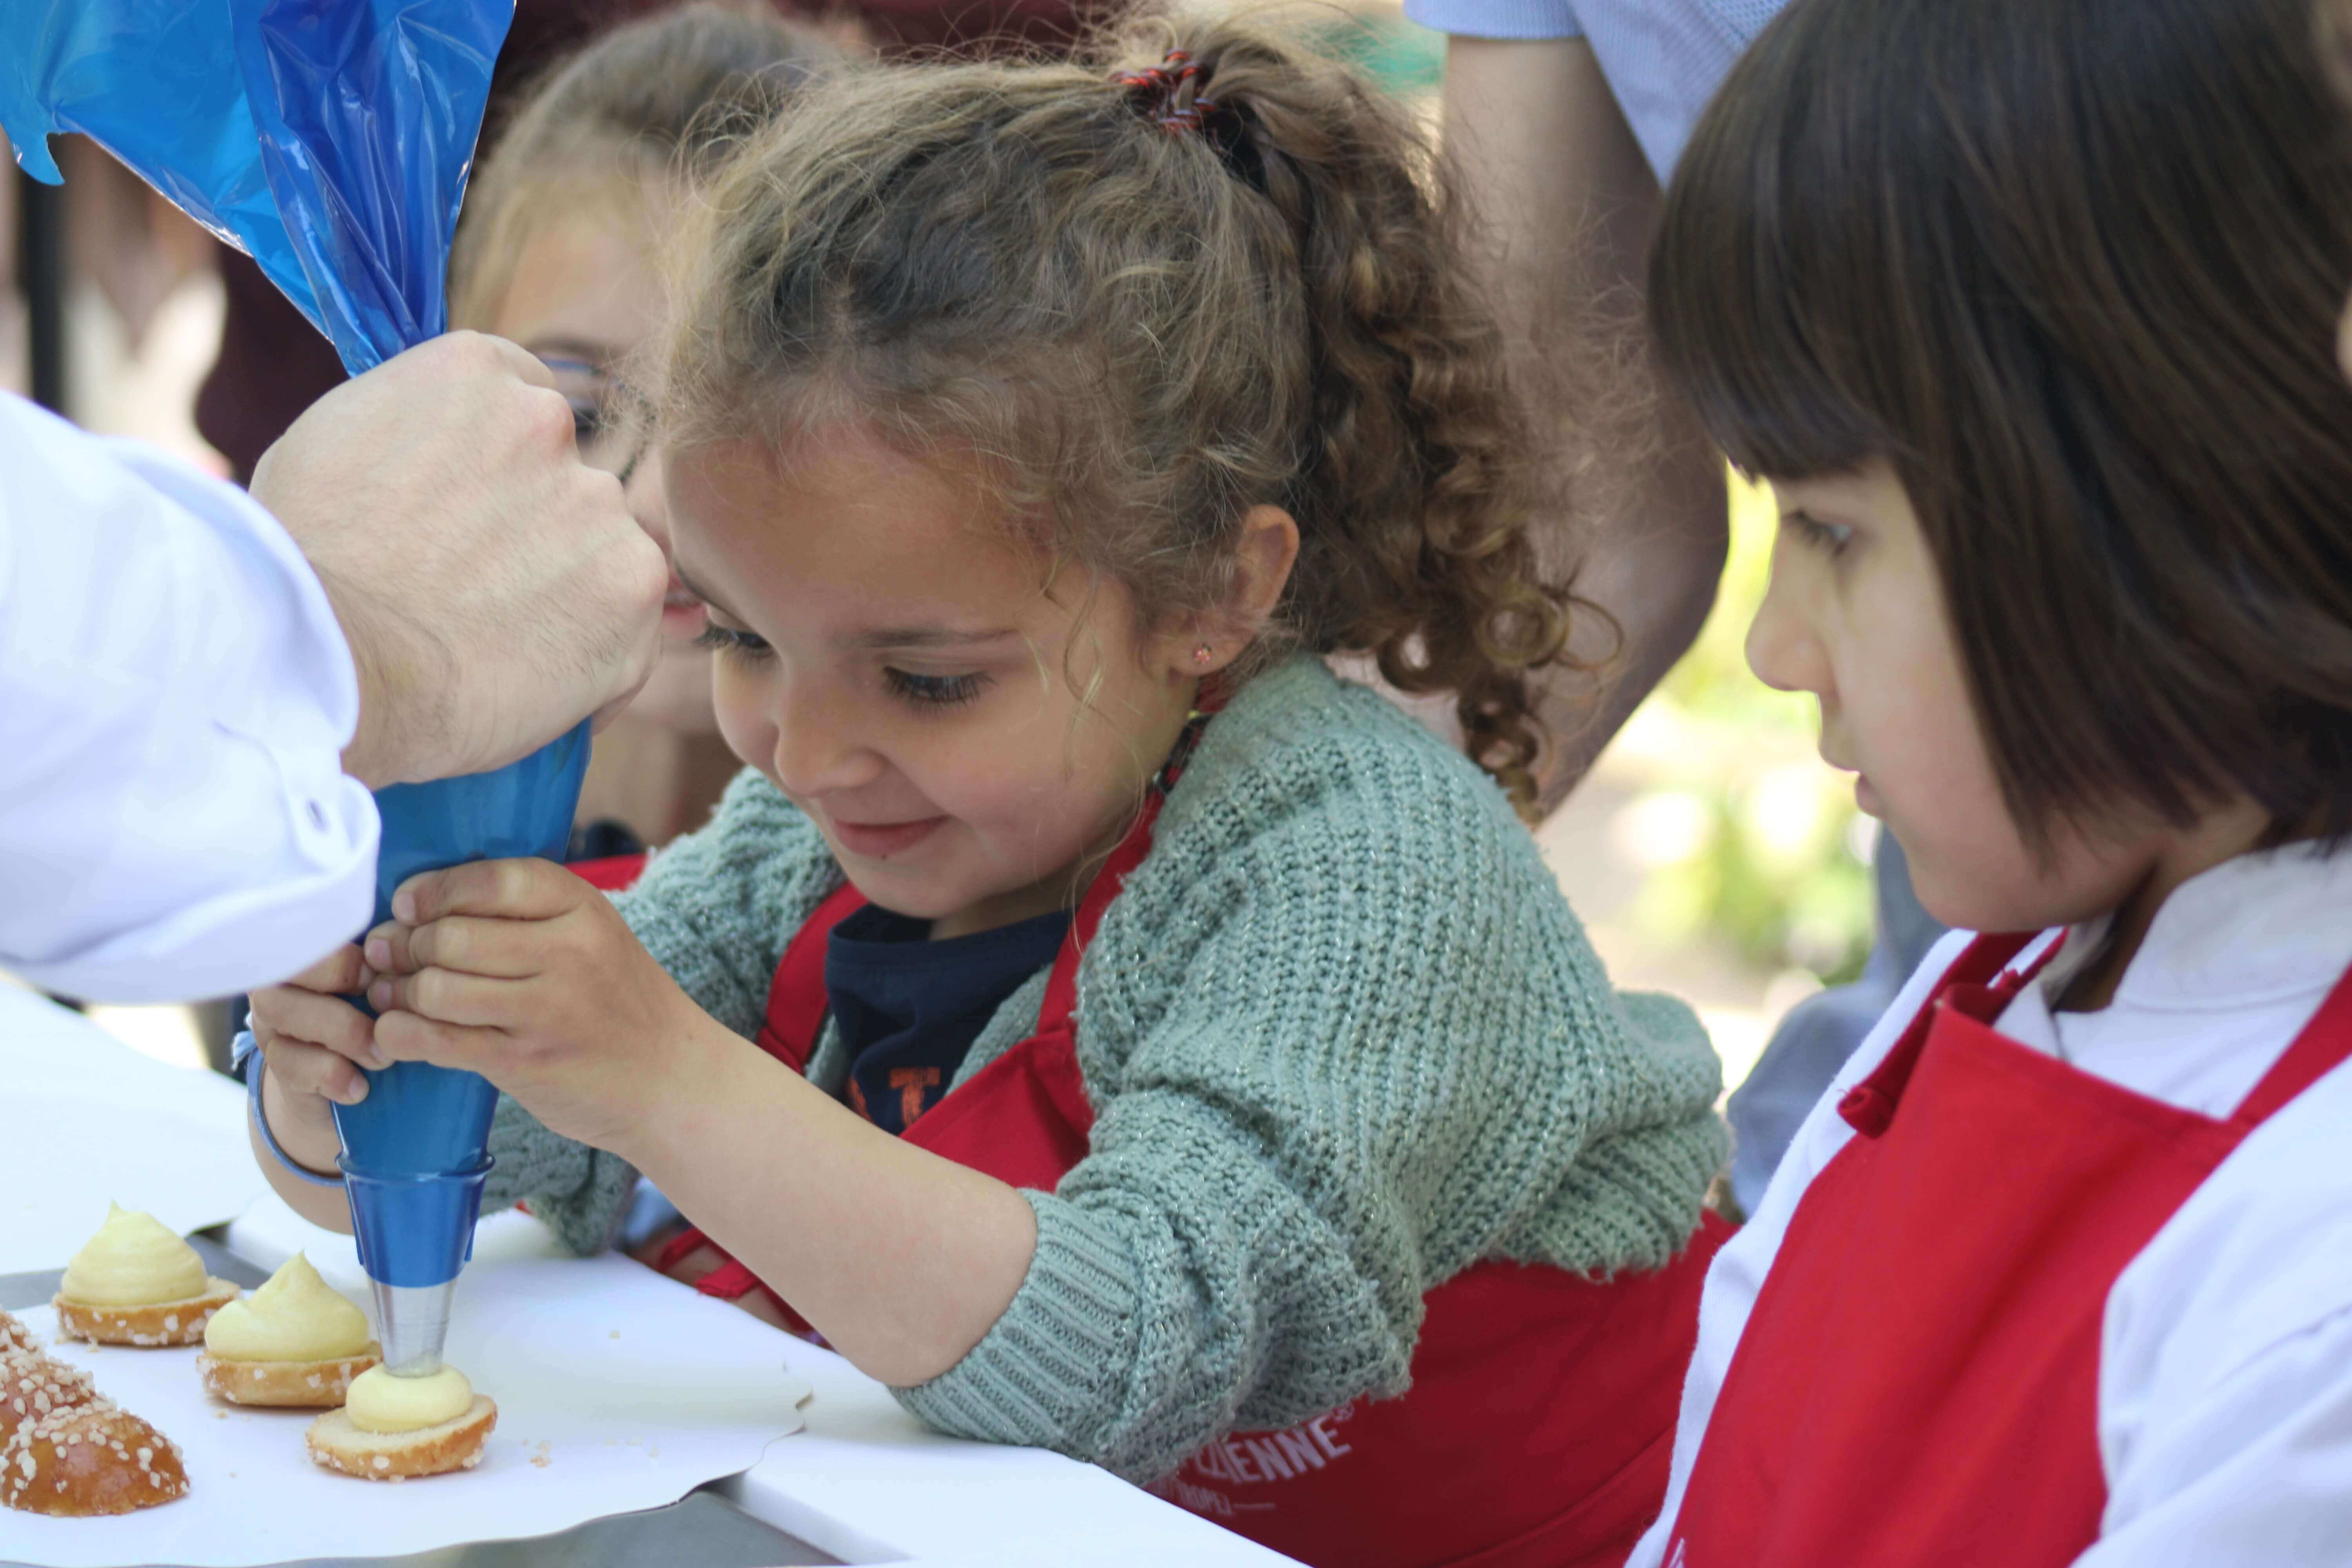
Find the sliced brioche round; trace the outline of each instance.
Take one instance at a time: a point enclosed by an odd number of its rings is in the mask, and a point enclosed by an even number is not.
[[[238,1296],[240,1288],[224,1279],[207,1278],[203,1294],[176,1300],[131,1306],[108,1306],[76,1301],[60,1293],[53,1300],[61,1335],[97,1343],[147,1348],[184,1346],[202,1342],[205,1328],[214,1313]]]
[[[89,1404],[66,1407],[22,1424],[0,1447],[0,1505],[30,1512],[71,1517],[121,1514],[171,1501],[186,1494],[189,1483],[179,1449],[147,1422],[100,1398]]]
[[[498,1407],[488,1396],[477,1394],[466,1413],[448,1422],[405,1432],[374,1434],[356,1426],[343,1409],[328,1410],[312,1423],[305,1438],[309,1452],[317,1463],[344,1474],[376,1480],[395,1480],[472,1468],[480,1463],[488,1438],[495,1426]]]
[[[352,1380],[379,1363],[380,1347],[372,1341],[362,1353],[349,1357],[317,1361],[230,1361],[205,1354],[197,1357],[197,1369],[206,1391],[231,1403],[253,1406],[331,1408],[343,1405]]]
[[[0,1441],[8,1438],[21,1426],[68,1407],[94,1404],[100,1400],[89,1374],[80,1369],[54,1360],[36,1350],[0,1351]]]

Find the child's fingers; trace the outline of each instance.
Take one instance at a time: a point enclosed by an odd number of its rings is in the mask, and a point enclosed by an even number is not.
[[[453,914],[493,915],[510,920],[549,919],[578,904],[588,885],[553,863],[539,859],[506,859],[472,862],[410,878],[395,892],[393,902],[394,917],[404,925],[416,926]]]
[[[431,966],[491,978],[523,979],[541,973],[546,940],[533,922],[491,918],[448,916],[414,928],[391,921],[369,932],[363,944],[368,963],[377,974],[411,974]]]
[[[382,1014],[405,1013],[440,1023],[467,1027],[495,1027],[509,1021],[514,998],[513,982],[482,977],[429,966],[412,974],[382,976],[369,988],[369,1002]],[[383,1038],[383,1018],[377,1019],[377,1045],[388,1050]]]
[[[359,1103],[368,1093],[367,1077],[350,1062],[333,1051],[278,1036],[262,1047],[269,1075],[277,1080],[281,1093],[289,1095],[313,1095],[347,1105]]]
[[[257,1038],[267,1044],[272,1037],[283,1037],[323,1048],[356,1063],[373,1067],[384,1065],[374,1047],[373,1020],[338,996],[283,987],[256,995],[254,1003]]]
[[[287,986],[310,992],[334,995],[361,994],[373,976],[368,970],[360,945],[345,944],[283,984]]]
[[[394,1060],[419,1060],[447,1068],[481,1072],[495,1079],[506,1038],[498,1030],[446,1024],[412,1012],[390,1012],[378,1020],[378,1044]]]

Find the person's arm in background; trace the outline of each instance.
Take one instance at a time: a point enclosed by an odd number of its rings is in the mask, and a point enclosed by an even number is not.
[[[0,396],[0,966],[43,988],[99,1000],[176,1000],[242,990],[283,978],[364,927],[373,905],[377,821],[366,787],[478,771],[513,760],[635,690],[650,665],[667,569],[609,479],[577,462],[568,407],[521,350],[466,333],[425,345],[330,394],[266,458],[254,499],[135,444],[93,438],[14,397]]]
[[[1661,186],[1592,47],[1583,37],[1472,37],[1501,8],[1487,0],[1422,0],[1407,8],[1415,20],[1449,32],[1444,90],[1444,143],[1486,235],[1492,289],[1512,342],[1526,353],[1526,384],[1545,423],[1540,428],[1565,470],[1571,510],[1550,529],[1558,568],[1580,563],[1576,590],[1613,616],[1623,641],[1598,616],[1584,615],[1571,647],[1584,659],[1614,658],[1597,696],[1589,681],[1564,671],[1549,678],[1543,711],[1558,742],[1541,777],[1544,806],[1556,806],[1646,694],[1690,646],[1711,607],[1728,542],[1721,459],[1651,372],[1640,323],[1643,269]],[[1511,6],[1511,30],[1574,32],[1574,17],[1558,2]]]

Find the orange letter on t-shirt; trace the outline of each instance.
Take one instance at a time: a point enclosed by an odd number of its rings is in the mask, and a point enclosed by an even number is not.
[[[892,1068],[888,1077],[888,1086],[900,1091],[902,1126],[910,1126],[924,1112],[923,1090],[939,1083],[940,1076],[940,1068],[933,1067]]]

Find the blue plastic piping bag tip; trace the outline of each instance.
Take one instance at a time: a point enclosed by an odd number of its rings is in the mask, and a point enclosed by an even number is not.
[[[438,1286],[455,1279],[470,1256],[472,1236],[491,1161],[485,1155],[474,1168],[456,1172],[375,1173],[342,1161],[348,1197],[362,1266],[373,1280],[410,1289]]]

